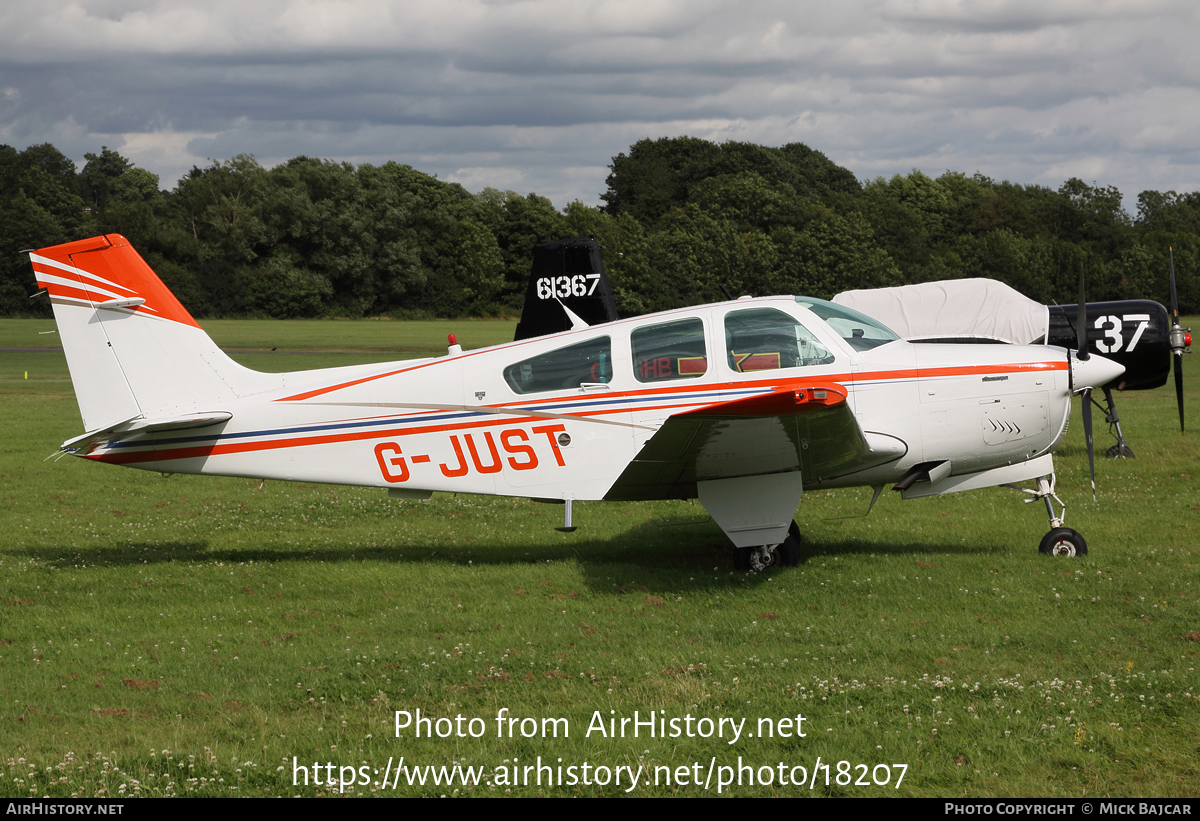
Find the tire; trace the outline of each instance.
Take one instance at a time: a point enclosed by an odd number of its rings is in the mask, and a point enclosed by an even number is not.
[[[1068,528],[1055,528],[1044,536],[1039,546],[1039,552],[1045,555],[1072,557],[1086,556],[1088,552],[1086,541],[1078,532]]]
[[[779,545],[776,551],[779,559],[779,564],[784,567],[797,567],[801,562],[801,548],[799,540],[790,533],[783,543]]]
[[[800,529],[794,519],[793,519],[789,526],[788,533],[795,541],[797,545],[802,544],[802,538]]]
[[[734,558],[734,570],[746,572],[751,570],[751,552],[754,548],[744,547],[746,548],[735,547]]]
[[[1120,458],[1136,458],[1134,453],[1128,446],[1122,447],[1118,445],[1114,445],[1106,451],[1106,456],[1113,459]]]

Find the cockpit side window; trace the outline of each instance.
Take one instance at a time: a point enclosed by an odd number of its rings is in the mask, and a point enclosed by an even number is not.
[[[635,377],[641,382],[655,382],[700,377],[708,371],[708,363],[702,321],[696,317],[635,329],[630,336]]]
[[[605,336],[541,354],[506,367],[503,372],[504,380],[517,394],[525,394],[578,388],[584,383],[608,383],[612,377],[612,362],[610,337]]]
[[[827,364],[834,362],[834,356],[797,320],[784,312],[771,308],[757,308],[730,312],[725,318],[726,344],[729,365],[735,372],[742,373]]]
[[[824,321],[856,351],[866,351],[899,339],[898,335],[878,321],[863,314],[838,304],[818,299],[798,296],[794,298],[798,304],[811,311]]]

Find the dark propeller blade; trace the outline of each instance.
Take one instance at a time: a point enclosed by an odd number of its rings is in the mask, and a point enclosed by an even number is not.
[[[1076,333],[1077,337],[1077,353],[1079,361],[1087,361],[1090,356],[1087,346],[1087,307],[1085,296],[1084,269],[1081,261],[1079,280],[1079,297]]]
[[[1170,343],[1174,357],[1174,373],[1180,424],[1181,434],[1185,433],[1184,422],[1182,356],[1185,345],[1184,334],[1179,322],[1176,283],[1173,261],[1173,249],[1169,248],[1171,317]]]
[[[1077,336],[1077,357],[1079,361],[1087,361],[1090,357],[1087,346],[1087,305],[1086,300],[1084,271],[1082,261],[1080,267]],[[1093,499],[1096,500],[1094,460],[1094,446],[1091,407],[1092,401],[1090,388],[1081,394],[1083,402],[1082,410]]]
[[[1092,403],[1091,390],[1087,390],[1082,393],[1083,405],[1083,423],[1085,435],[1093,500],[1096,501],[1096,493],[1094,459],[1094,448],[1091,407]]]
[[[1181,434],[1185,433],[1184,422],[1183,391],[1182,358],[1182,352],[1176,352],[1174,362],[1174,375],[1177,397],[1180,422]]]

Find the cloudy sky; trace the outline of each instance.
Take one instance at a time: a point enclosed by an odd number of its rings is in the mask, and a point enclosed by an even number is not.
[[[575,199],[596,205],[612,157],[640,138],[685,135],[777,145],[802,141],[865,179],[920,169],[934,176],[948,169],[1057,188],[1069,176],[1121,188],[1131,209],[1142,189],[1189,191],[1200,188],[1200,5],[1193,0],[737,0],[358,0],[352,3],[306,0],[8,0],[0,6],[0,141],[19,148],[50,141],[78,162],[105,144],[157,174],[167,189],[192,166],[246,152],[268,166],[300,154],[363,163],[396,160],[477,191],[486,186],[543,194],[560,207]]]

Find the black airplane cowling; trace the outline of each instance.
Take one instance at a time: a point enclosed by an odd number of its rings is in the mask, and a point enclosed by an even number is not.
[[[1141,390],[1159,387],[1166,383],[1171,368],[1171,351],[1169,343],[1170,322],[1166,308],[1157,302],[1146,300],[1126,300],[1086,304],[1088,351],[1115,361],[1125,366],[1125,373],[1108,386],[1120,390]],[[1049,306],[1049,344],[1071,349],[1077,349],[1076,324],[1078,305]]]

